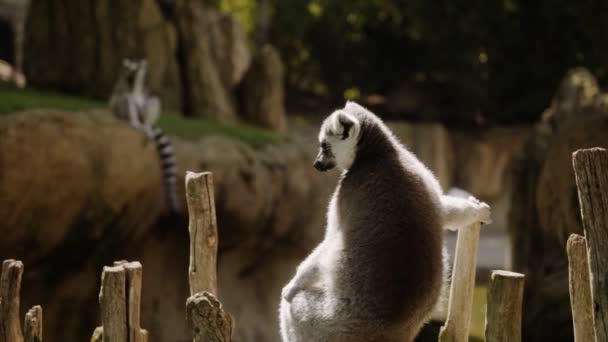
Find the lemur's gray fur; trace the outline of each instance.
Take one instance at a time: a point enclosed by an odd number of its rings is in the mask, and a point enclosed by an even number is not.
[[[443,228],[459,228],[477,221],[490,222],[489,206],[473,198],[463,199],[445,196],[436,178],[414,155],[401,145],[381,120],[368,110],[353,102],[348,102],[345,107],[332,113],[323,123],[319,136],[321,147],[315,163],[317,169],[324,171],[338,166],[343,172],[329,205],[325,238],[299,266],[295,276],[283,289],[280,308],[281,335],[284,342],[326,342],[413,341],[437,303],[445,280],[443,260]]]
[[[114,116],[122,120],[128,121],[132,127],[145,133],[148,138],[155,141],[161,162],[168,203],[172,212],[180,212],[180,206],[177,196],[176,177],[176,162],[174,149],[169,139],[160,128],[155,125],[160,116],[161,108],[160,101],[157,97],[149,95],[145,88],[144,82],[147,69],[146,60],[134,61],[126,59],[123,63],[123,67],[110,97],[110,107]]]

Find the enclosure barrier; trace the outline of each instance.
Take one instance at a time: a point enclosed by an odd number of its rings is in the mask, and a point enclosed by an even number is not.
[[[439,342],[468,342],[475,283],[476,264],[480,230],[480,223],[478,222],[470,226],[459,229],[457,239],[449,298],[448,311],[447,318],[444,326],[440,329]]]
[[[42,307],[36,306],[29,310],[25,317],[24,324],[24,333],[22,333],[19,317],[20,307],[20,295],[21,283],[24,266],[20,261],[10,259],[3,261],[0,277],[0,342],[42,342]]]
[[[569,268],[569,289],[572,314],[575,342],[579,342],[594,341],[595,339],[593,328],[593,317],[591,293],[589,274],[589,269],[586,239],[582,236],[576,234],[572,234],[567,241],[567,249]]]
[[[522,308],[525,276],[520,273],[499,270],[492,272],[487,297],[487,304],[485,328],[485,336],[486,342],[521,342],[521,334]]]
[[[187,318],[189,325],[192,329],[195,342],[230,342],[233,328],[233,320],[229,314],[223,310],[221,303],[216,299],[217,291],[216,261],[217,257],[218,238],[213,186],[213,178],[210,172],[199,173],[187,172],[186,179],[186,195],[189,214],[190,260],[189,264],[190,296],[187,301]]]
[[[439,342],[465,342],[469,340],[469,332],[472,312],[480,228],[480,223],[476,222],[470,226],[459,229],[457,239],[449,298],[448,311],[445,325],[440,329]],[[505,271],[493,271],[491,278],[490,287],[487,298],[486,327],[486,342],[521,342],[521,327],[524,275],[517,273]]]
[[[595,341],[608,341],[608,258],[605,258],[608,254],[608,153],[605,149],[597,148],[582,149],[573,153],[573,164],[584,231],[586,239],[589,264],[592,312]],[[575,308],[573,304],[573,316],[576,316],[575,327],[580,323],[579,316],[580,312],[574,312]],[[581,336],[591,336],[590,331]],[[581,308],[577,304],[576,311]],[[571,289],[574,284],[570,283]],[[570,272],[581,272],[574,270]],[[579,325],[579,329],[584,329]]]

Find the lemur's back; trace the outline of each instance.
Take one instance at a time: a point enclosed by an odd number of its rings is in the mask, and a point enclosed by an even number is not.
[[[420,175],[405,168],[397,155],[389,155],[364,163],[355,163],[342,180],[338,196],[337,207],[344,243],[342,270],[336,273],[338,286],[342,288],[346,297],[355,299],[348,314],[354,319],[381,321],[385,324],[407,325],[414,324],[412,329],[416,330],[436,304],[442,284],[443,273],[442,258],[442,235],[438,203]]]

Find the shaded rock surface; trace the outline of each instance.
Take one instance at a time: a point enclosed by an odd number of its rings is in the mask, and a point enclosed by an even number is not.
[[[180,107],[181,95],[181,85],[178,66],[176,59],[176,30],[163,16],[155,0],[142,0],[114,2],[100,1],[74,1],[32,0],[27,21],[24,47],[25,73],[30,79],[32,85],[45,88],[59,89],[103,99],[107,99],[124,58],[145,58],[149,63],[148,81],[151,91],[160,95],[164,105],[168,108],[176,109]]]
[[[151,341],[189,340],[185,319],[185,301],[188,296],[187,270],[188,260],[187,222],[183,217],[175,220],[163,217],[166,206],[158,158],[154,147],[146,138],[123,122],[117,122],[108,112],[70,113],[54,111],[34,111],[0,116],[0,213],[0,258],[19,258],[25,262],[23,306],[41,304],[45,311],[45,334],[49,340],[74,341],[89,337],[98,322],[97,294],[102,266],[121,259],[141,261],[144,267],[142,310],[142,326],[149,331]],[[183,175],[186,170],[214,172],[214,177],[220,244],[218,267],[219,297],[236,321],[235,339],[239,341],[278,341],[277,307],[281,288],[293,274],[296,266],[323,236],[325,209],[339,173],[321,174],[310,166],[317,150],[317,122],[314,126],[291,124],[289,140],[279,144],[254,147],[223,137],[208,136],[192,142],[173,138],[177,154],[179,174]],[[438,174],[444,187],[465,185],[485,192],[481,198],[496,201],[510,188],[505,171],[495,169],[508,166],[513,157],[511,148],[502,147],[504,130],[492,130],[469,140],[464,132],[450,132],[439,125],[418,125],[390,123],[397,136]],[[522,127],[508,130],[516,140],[526,132]],[[468,175],[464,175],[464,164],[481,165]],[[485,153],[471,153],[466,151],[485,149]],[[178,182],[180,189],[183,198],[183,182]]]
[[[512,265],[514,270],[526,274],[523,314],[522,339],[528,341],[573,341],[568,284],[567,256],[565,247],[568,236],[572,233],[583,234],[571,157],[575,149],[608,146],[608,95],[599,91],[595,78],[585,69],[574,69],[568,73],[562,82],[551,104],[524,145],[513,167],[513,193],[508,225],[512,247]],[[540,325],[552,329],[537,329]]]
[[[241,89],[243,113],[245,119],[255,124],[281,132],[286,131],[286,116],[284,102],[284,88],[283,84],[284,74],[284,68],[278,52],[272,45],[264,45],[256,54],[253,59],[252,64],[246,75]]]
[[[186,112],[194,116],[212,118],[224,122],[235,122],[237,117],[235,99],[231,89],[239,82],[249,63],[249,57],[244,40],[244,36],[236,22],[232,17],[222,15],[216,11],[204,6],[202,2],[183,0],[175,1],[174,21],[179,34],[179,46],[181,57],[180,61],[185,84],[184,95]]]
[[[235,90],[249,68],[251,61],[246,35],[235,18],[222,14],[198,1],[172,1],[138,0],[113,3],[101,0],[86,1],[70,0],[58,2],[51,0],[32,0],[25,31],[25,75],[31,75],[30,83],[39,88],[48,88],[107,100],[124,58],[148,60],[148,88],[161,98],[164,108],[194,116],[214,119],[223,122],[234,122],[238,120]],[[272,86],[282,87],[282,79]]]

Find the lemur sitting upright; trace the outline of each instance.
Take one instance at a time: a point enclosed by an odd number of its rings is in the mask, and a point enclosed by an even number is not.
[[[173,214],[179,212],[180,206],[177,198],[176,177],[176,161],[174,149],[169,139],[160,128],[155,125],[160,115],[161,109],[160,99],[149,94],[144,86],[145,75],[147,70],[147,64],[145,60],[136,61],[125,59],[123,63],[123,67],[111,95],[109,103],[113,114],[116,118],[129,122],[132,127],[145,133],[148,138],[155,141],[161,162],[168,203]]]
[[[490,224],[490,207],[474,198],[462,199],[445,195],[434,175],[417,157],[403,146],[381,120],[369,110],[353,102],[347,102],[344,108],[334,111],[322,124],[319,134],[320,149],[313,166],[322,172],[337,167],[343,171],[328,208],[325,238],[298,267],[292,280],[284,287],[281,295],[280,316],[282,342],[412,342],[436,305],[446,279],[443,253],[443,228],[458,229],[477,221]]]

